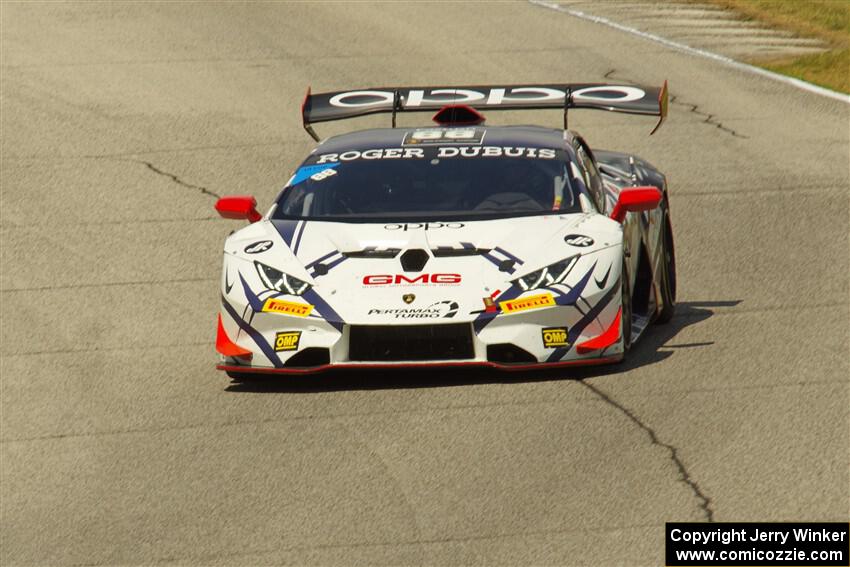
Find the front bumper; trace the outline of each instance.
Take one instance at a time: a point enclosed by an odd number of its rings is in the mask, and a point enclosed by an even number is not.
[[[353,325],[311,317],[300,317],[269,313],[255,313],[246,321],[230,306],[226,304],[221,315],[220,334],[225,333],[224,339],[250,355],[223,357],[217,368],[231,373],[308,374],[335,369],[392,369],[437,367],[462,368],[476,367],[516,370],[604,364],[623,360],[623,351],[618,319],[619,302],[613,302],[594,313],[571,306],[560,305],[513,314],[497,313],[457,322],[417,325],[442,332],[432,341],[439,346],[429,351],[424,338],[412,344],[408,357],[403,350],[404,341],[392,341],[393,335],[403,336],[418,326],[411,325]],[[615,340],[603,348],[583,352],[575,346],[604,334],[606,330],[615,332]],[[466,336],[451,335],[459,347],[446,346],[445,331],[466,328]],[[370,331],[369,337],[379,343],[363,348],[363,329]],[[382,327],[383,333],[370,333]]]
[[[507,371],[522,371],[547,369],[567,367],[601,365],[617,363],[623,360],[623,353],[611,356],[554,362],[534,363],[499,363],[488,361],[445,361],[374,363],[363,362],[359,363],[336,363],[307,367],[292,367],[272,368],[237,365],[230,365],[223,363],[217,365],[215,369],[233,373],[237,373],[264,375],[306,375],[322,373],[334,370],[385,370],[443,368],[454,368],[463,369],[486,368]]]

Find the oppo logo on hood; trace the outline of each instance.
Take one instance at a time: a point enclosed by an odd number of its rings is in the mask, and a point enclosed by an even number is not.
[[[465,225],[462,223],[452,222],[444,223],[440,222],[432,223],[427,222],[425,223],[415,223],[393,224],[388,224],[383,227],[387,230],[401,230],[405,231],[418,229],[431,230],[444,228],[455,229],[463,228]]]

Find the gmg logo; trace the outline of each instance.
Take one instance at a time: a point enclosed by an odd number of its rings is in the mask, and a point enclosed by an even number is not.
[[[363,285],[372,286],[397,285],[426,285],[430,284],[447,285],[455,285],[461,283],[462,277],[460,274],[449,274],[445,273],[427,274],[408,277],[402,274],[388,275],[389,274],[375,275],[368,275],[363,278]]]

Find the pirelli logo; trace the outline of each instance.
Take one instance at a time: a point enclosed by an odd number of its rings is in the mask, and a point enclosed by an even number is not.
[[[555,348],[568,346],[569,344],[567,339],[568,335],[568,329],[565,327],[558,327],[554,328],[545,328],[541,330],[543,344],[545,348]]]
[[[301,331],[289,331],[285,332],[280,332],[276,333],[274,350],[277,352],[297,350],[299,346]]]
[[[499,306],[502,312],[508,314],[522,311],[554,306],[556,305],[554,298],[551,293],[547,293],[530,296],[524,298],[500,302]]]
[[[310,304],[297,303],[270,298],[264,303],[262,310],[264,312],[274,313],[294,316],[299,317],[307,317],[312,311],[314,306]]]

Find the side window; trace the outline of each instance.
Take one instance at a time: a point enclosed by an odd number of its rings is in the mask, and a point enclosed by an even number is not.
[[[576,147],[576,152],[580,166],[585,177],[585,183],[592,198],[597,208],[600,212],[604,212],[606,206],[603,185],[598,170],[582,144],[577,142]]]

